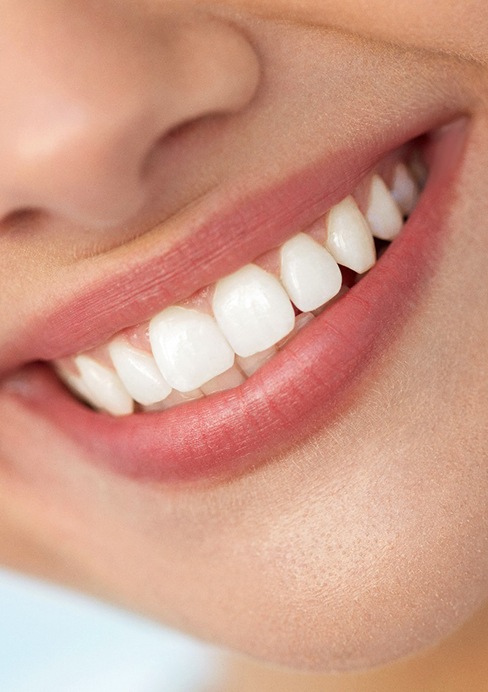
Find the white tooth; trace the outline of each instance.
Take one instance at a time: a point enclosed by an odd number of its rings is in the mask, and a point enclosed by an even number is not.
[[[397,237],[403,226],[403,216],[384,181],[380,176],[375,174],[371,180],[366,217],[374,236],[380,239],[390,241]]]
[[[278,342],[294,328],[294,311],[288,296],[277,278],[256,265],[250,264],[231,275],[219,281],[216,285],[213,300],[213,310],[219,325],[235,352],[240,356],[246,357],[265,350]]]
[[[149,326],[149,334],[152,351],[159,369],[169,385],[180,392],[189,392],[198,388],[205,383],[229,369],[233,365],[235,355],[213,318],[209,315],[191,309],[175,306],[166,309],[152,319]]]
[[[338,293],[342,284],[342,277],[341,272],[336,262],[330,253],[310,236],[303,233],[300,233],[285,243],[281,249],[281,276],[282,282],[290,298],[297,308],[303,312],[312,311],[323,305]]]
[[[115,416],[119,416],[131,414],[134,409],[134,404],[133,400],[126,390],[117,374],[94,360],[90,356],[80,355],[73,359],[80,373],[82,381],[86,388],[89,395],[89,401],[98,408],[103,409]]]
[[[56,371],[61,380],[65,382],[68,387],[76,394],[83,399],[90,403],[91,394],[79,375],[75,375],[60,364],[56,364]]]
[[[365,272],[373,266],[376,260],[376,253],[372,234],[368,224],[352,196],[348,196],[329,211],[327,218],[327,236],[326,247],[338,263],[360,274]]]
[[[404,163],[398,163],[394,171],[391,194],[405,215],[410,215],[416,205],[419,197],[419,188],[413,176]]]
[[[125,387],[134,400],[143,405],[149,405],[163,400],[171,393],[172,388],[164,379],[160,372],[152,355],[135,348],[126,341],[118,338],[109,345],[109,352],[116,371]]]

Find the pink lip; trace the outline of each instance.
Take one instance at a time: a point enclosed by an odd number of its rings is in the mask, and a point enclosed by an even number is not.
[[[362,150],[335,151],[271,189],[250,193],[244,198],[226,189],[224,199],[219,195],[209,195],[211,201],[188,212],[183,220],[165,222],[166,233],[162,233],[143,249],[120,256],[115,250],[111,257],[105,257],[97,279],[80,277],[81,284],[75,297],[57,304],[53,310],[27,318],[15,338],[0,345],[0,375],[31,361],[48,361],[83,351],[106,341],[117,332],[127,327],[144,321],[169,305],[174,304],[282,243],[287,238],[306,227],[349,193],[369,169],[388,153],[410,140],[445,123],[447,117],[425,112],[415,124],[407,123],[379,139],[372,138]],[[168,236],[175,225],[175,238],[169,245]],[[238,200],[229,199],[234,194]]]
[[[417,208],[400,236],[366,277],[299,334],[259,372],[238,388],[159,413],[140,414],[118,419],[91,411],[73,399],[45,366],[29,366],[27,379],[30,385],[21,392],[10,392],[38,415],[44,416],[80,445],[96,464],[130,477],[164,482],[216,478],[240,473],[275,456],[278,449],[322,426],[348,402],[347,393],[368,364],[393,338],[398,327],[404,323],[433,272],[443,240],[447,237],[446,224],[464,148],[466,128],[464,124],[443,131],[434,147],[428,185]],[[40,350],[52,357],[69,352],[87,336],[77,330],[81,316],[87,317],[97,336],[104,332],[92,308],[103,301],[106,310],[114,309],[121,296],[116,293],[117,281],[112,281],[92,290],[75,303],[75,316],[65,311],[50,316],[56,332],[40,346]],[[163,267],[172,267],[163,295],[163,304],[171,302],[184,291],[189,282],[179,282],[174,270],[182,260],[171,255],[144,265],[144,274],[150,273],[139,295],[149,317],[155,306],[162,308],[161,295],[154,297],[151,285]],[[239,217],[239,230],[234,222],[229,232],[226,226],[228,215],[212,230],[210,241],[208,226],[200,231],[209,246],[224,227],[233,240],[240,238],[239,250],[227,261],[226,269],[232,270],[256,256],[257,244],[269,246],[269,237],[263,242],[255,228],[263,228],[254,217],[249,240],[245,232],[247,217]],[[284,198],[282,218],[287,228],[309,214],[310,208],[325,203],[316,182],[311,192],[307,185],[316,179],[310,172],[293,189],[293,197],[285,184],[278,193]],[[198,277],[211,282],[222,243],[218,243],[209,267],[199,266]],[[270,230],[273,245],[287,233],[276,224]],[[349,191],[341,188],[329,193],[326,203],[337,201]],[[123,304],[136,291],[135,284],[126,288]],[[129,304],[122,317],[123,326],[130,320],[131,308]],[[254,206],[249,215],[261,216],[261,208]],[[66,332],[71,329],[76,333],[66,342]],[[137,320],[141,320],[141,306],[139,302]],[[191,254],[190,263],[198,254],[198,250]]]

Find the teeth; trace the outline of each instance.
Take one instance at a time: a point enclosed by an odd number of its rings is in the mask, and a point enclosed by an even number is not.
[[[98,408],[103,409],[115,416],[127,415],[133,412],[134,408],[134,404],[133,400],[124,387],[117,374],[107,368],[86,355],[79,355],[73,360],[80,373],[82,382],[87,392],[89,401]]]
[[[90,392],[80,376],[75,375],[59,364],[56,365],[56,370],[61,380],[65,382],[69,387],[72,390],[82,399],[90,403],[91,403],[92,396]]]
[[[427,176],[427,169],[414,151],[407,164],[392,161],[385,176],[392,181],[390,190],[381,176],[376,173],[359,185],[355,192],[333,207],[324,218],[319,220],[309,229],[311,233],[300,233],[259,260],[269,271],[256,264],[249,264],[191,297],[184,306],[169,306],[150,321],[135,328],[130,342],[126,334],[119,334],[109,343],[85,354],[62,359],[53,363],[60,377],[81,398],[94,407],[118,416],[132,414],[136,401],[141,411],[161,411],[217,392],[235,388],[242,384],[291,340],[308,323],[346,293],[376,261],[375,237],[387,241],[393,240],[403,228],[404,219],[414,210]],[[363,216],[355,197],[366,211]]]
[[[154,317],[149,324],[149,334],[152,351],[159,369],[169,385],[180,392],[190,392],[232,367],[235,355],[213,318],[209,315],[190,309],[179,307],[170,307]]]
[[[292,305],[284,289],[276,278],[256,265],[250,264],[231,275],[219,281],[216,285],[213,300],[213,312],[221,329],[237,355],[246,357],[267,349],[277,343],[294,328],[295,317]]]
[[[398,235],[402,228],[403,224],[403,216],[398,206],[385,183],[379,175],[373,175],[371,182],[368,205],[366,213],[366,218],[372,230],[373,235],[380,239],[391,241]]]
[[[112,342],[109,347],[109,352],[116,371],[125,388],[135,401],[143,405],[150,405],[164,400],[172,391],[171,386],[165,381],[158,368],[154,359],[151,355],[133,347],[121,338]]]
[[[328,251],[308,235],[301,233],[282,245],[281,254],[281,276],[282,282],[290,298],[297,308],[303,312],[315,310],[326,303],[338,293],[342,284],[342,275],[336,262]]]
[[[352,196],[348,196],[341,202],[332,208],[327,217],[327,248],[338,264],[345,266],[360,274],[364,273],[374,265],[376,260],[376,253],[372,234],[368,224]]]
[[[391,193],[398,205],[405,215],[410,215],[417,203],[419,196],[419,189],[413,176],[409,171],[405,164],[400,163],[395,167]]]

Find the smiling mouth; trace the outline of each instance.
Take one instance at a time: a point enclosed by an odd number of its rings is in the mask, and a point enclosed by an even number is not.
[[[420,300],[439,260],[443,243],[449,236],[449,219],[465,149],[468,119],[462,117],[436,129],[426,128],[390,146],[388,154],[370,151],[355,165],[350,159],[347,179],[324,195],[320,177],[329,170],[326,162],[294,178],[263,198],[263,207],[245,224],[250,202],[205,221],[171,252],[157,258],[153,249],[143,264],[124,271],[42,320],[51,328],[43,331],[36,322],[22,337],[10,357],[20,359],[36,349],[38,361],[25,364],[1,386],[2,396],[9,396],[73,440],[93,464],[123,476],[144,481],[173,482],[221,479],[241,474],[275,458],[290,445],[314,434],[354,401],[354,384],[392,343]],[[191,269],[182,275],[174,271],[184,260]],[[121,304],[122,309],[108,312],[110,306]],[[204,259],[190,272],[196,257]],[[138,295],[138,302],[126,300],[129,295]],[[166,266],[167,284],[160,284]]]
[[[240,386],[281,350],[302,329],[358,283],[399,235],[416,207],[428,177],[420,143],[416,142],[402,147],[386,157],[362,179],[353,191],[310,225],[294,235],[280,246],[211,285],[203,288],[184,301],[166,308],[143,323],[120,332],[107,342],[85,352],[54,361],[53,366],[59,377],[78,398],[96,410],[116,416],[161,411]]]

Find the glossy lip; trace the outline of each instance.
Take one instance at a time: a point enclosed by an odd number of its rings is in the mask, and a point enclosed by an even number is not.
[[[364,176],[383,158],[406,143],[453,120],[456,113],[441,114],[430,112],[420,113],[417,121],[393,127],[391,132],[371,135],[363,148],[353,147],[347,150],[332,152],[271,188],[242,195],[239,189],[225,189],[185,212],[182,217],[166,221],[160,234],[132,251],[130,246],[104,257],[98,279],[92,280],[88,286],[82,276],[76,297],[58,303],[54,309],[28,318],[13,339],[0,345],[0,377],[32,361],[50,361],[84,351],[105,342],[122,329],[148,320],[157,312],[188,297],[198,290],[239,268],[308,226],[352,191]],[[175,238],[169,244],[167,236],[174,232]]]
[[[398,238],[369,273],[341,299],[319,316],[258,372],[239,387],[159,413],[139,414],[117,419],[88,409],[69,395],[47,367],[34,365],[27,368],[23,386],[4,390],[37,414],[47,418],[86,451],[94,463],[128,477],[159,482],[209,480],[236,475],[276,456],[281,448],[311,433],[350,403],[347,394],[366,367],[393,338],[414,307],[416,299],[433,272],[446,232],[444,227],[454,192],[466,135],[466,120],[440,130],[434,145],[427,186],[415,211]]]

